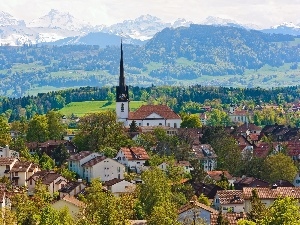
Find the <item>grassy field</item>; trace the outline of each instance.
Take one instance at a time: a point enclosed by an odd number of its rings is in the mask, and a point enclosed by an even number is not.
[[[111,104],[106,101],[88,101],[84,102],[73,102],[67,105],[59,111],[64,115],[70,116],[72,113],[80,117],[85,115],[86,114],[90,113],[94,113],[106,110],[115,110],[116,104],[115,102],[111,103]],[[140,107],[141,105],[146,104],[145,102],[141,101],[131,101],[130,104],[130,110],[133,111]]]

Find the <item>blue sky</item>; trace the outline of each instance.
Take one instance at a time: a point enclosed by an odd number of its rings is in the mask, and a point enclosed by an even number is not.
[[[202,21],[209,16],[215,16],[227,19],[231,19],[244,24],[250,23],[265,27],[276,25],[285,22],[289,22],[300,23],[300,0],[0,0],[0,10],[7,12],[11,14],[19,19],[23,19],[27,22],[47,14],[52,9],[56,9],[60,11],[67,11],[75,17],[89,22],[92,24],[104,24],[109,25],[114,23],[121,22],[126,19],[134,19],[143,14],[149,14],[158,17],[167,22],[171,22],[179,18],[184,18],[192,21],[196,23]]]

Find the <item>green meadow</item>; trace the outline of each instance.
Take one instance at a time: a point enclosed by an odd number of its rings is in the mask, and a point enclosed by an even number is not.
[[[110,103],[107,101],[86,101],[84,102],[73,102],[68,104],[63,108],[59,110],[61,114],[68,116],[70,116],[72,113],[80,117],[86,115],[84,114],[92,113],[96,113],[101,111],[110,110],[115,110],[116,106],[115,102]],[[142,105],[146,104],[146,102],[140,101],[131,101],[130,104],[130,111],[134,111]]]

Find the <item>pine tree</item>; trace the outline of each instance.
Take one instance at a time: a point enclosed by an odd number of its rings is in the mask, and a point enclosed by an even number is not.
[[[138,132],[138,127],[135,120],[134,119],[130,125],[129,130],[129,132]]]

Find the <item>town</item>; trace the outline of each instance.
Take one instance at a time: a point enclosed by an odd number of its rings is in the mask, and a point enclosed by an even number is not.
[[[130,86],[126,85],[123,61],[123,47],[121,42],[121,51],[119,84],[116,88],[116,106],[115,110],[87,114],[83,117],[69,118],[52,109],[44,115],[35,114],[28,122],[24,119],[9,122],[3,114],[0,118],[0,161],[2,224],[146,224],[150,225],[163,224],[209,224],[213,225],[226,224],[278,224],[274,222],[288,214],[288,221],[283,224],[295,224],[299,221],[300,177],[299,171],[300,149],[300,135],[298,127],[280,124],[273,118],[273,122],[265,123],[263,116],[240,104],[231,104],[227,111],[217,109],[213,104],[202,107],[198,113],[177,113],[166,104],[145,104],[130,112]],[[277,104],[269,104],[262,106],[252,108],[264,114],[270,109],[284,113]],[[300,103],[295,102],[288,107],[288,112],[297,113],[300,109]],[[77,128],[71,132],[66,129],[66,125],[76,120]]]

